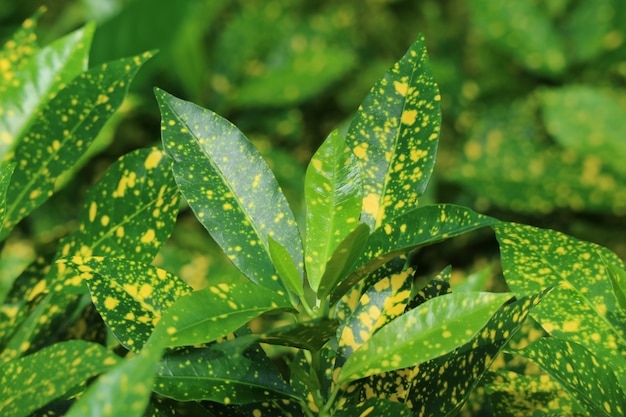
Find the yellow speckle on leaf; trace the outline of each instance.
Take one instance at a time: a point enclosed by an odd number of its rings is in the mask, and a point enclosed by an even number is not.
[[[146,169],[151,170],[149,169],[153,169],[157,167],[162,158],[162,152],[156,149],[154,149],[148,156],[146,159],[144,164]]]
[[[119,300],[109,296],[107,296],[104,302],[104,307],[108,310],[112,310],[116,308],[119,304]]]
[[[375,194],[370,194],[363,199],[363,211],[369,214],[376,219],[378,213],[379,207],[379,196]]]
[[[406,96],[406,94],[408,90],[408,84],[406,83],[395,81],[394,80],[394,85],[396,92],[402,96]]]
[[[30,199],[35,199],[41,195],[41,190],[38,189],[33,189],[29,195]]]
[[[97,212],[97,205],[95,201],[93,202],[91,202],[89,209],[89,220],[90,222],[94,222]]]
[[[412,125],[415,123],[417,116],[417,111],[415,110],[407,110],[402,113],[401,120],[402,123],[408,125]]]
[[[155,231],[152,229],[148,229],[143,235],[141,238],[141,242],[144,243],[149,243],[154,241],[155,237]]]
[[[224,203],[223,208],[225,210],[230,210],[234,207],[229,203]]]
[[[360,159],[367,159],[367,153],[368,143],[360,143],[360,144],[354,147],[353,152],[356,157]]]

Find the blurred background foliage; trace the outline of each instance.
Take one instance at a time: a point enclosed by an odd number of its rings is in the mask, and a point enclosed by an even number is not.
[[[159,143],[159,112],[151,89],[156,86],[221,114],[237,125],[257,146],[272,166],[298,218],[303,219],[303,180],[307,161],[332,128],[345,126],[370,87],[405,51],[420,31],[425,34],[433,70],[442,94],[443,124],[437,168],[428,192],[430,201],[459,203],[496,217],[559,230],[609,247],[626,259],[626,35],[626,3],[621,0],[522,0],[506,2],[496,0],[151,0],[0,0],[0,40],[4,40],[42,5],[47,9],[40,19],[38,34],[43,45],[92,20],[98,23],[89,59],[91,65],[157,48],[161,52],[142,68],[122,109],[100,134],[96,157],[54,197],[23,223],[4,245],[0,263],[4,281],[16,276],[35,256],[54,252],[57,240],[74,227],[84,192],[115,159],[131,150]],[[237,273],[184,206],[175,233],[155,262],[200,288],[210,279],[224,279]],[[491,233],[476,233],[425,249],[415,257],[427,276],[452,262],[456,280],[480,269],[497,276],[497,247]]]

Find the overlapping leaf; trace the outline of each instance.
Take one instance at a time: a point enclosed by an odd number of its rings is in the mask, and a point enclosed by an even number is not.
[[[301,275],[303,270],[302,244],[293,214],[270,169],[255,148],[236,127],[216,114],[190,103],[176,98],[161,90],[156,90],[156,96],[161,109],[163,147],[173,162],[173,170],[179,188],[199,220],[238,268],[251,280],[269,288],[283,290],[284,286],[275,274],[268,248],[268,236],[287,248]]]
[[[307,276],[312,289],[317,290],[325,270],[326,265],[334,251],[358,223],[361,210],[362,192],[360,171],[356,158],[339,132],[335,130],[328,137],[313,156],[307,168],[305,183],[306,219],[306,235],[305,256]]]
[[[542,338],[516,353],[533,361],[555,379],[560,382],[562,387],[586,409],[589,415],[610,417],[624,414],[626,410],[626,396],[622,389],[624,385],[619,382],[611,368],[601,356],[596,355],[578,343],[557,338]]]
[[[372,398],[362,403],[357,404],[352,407],[347,407],[338,410],[332,415],[339,417],[349,417],[357,415],[364,416],[373,415],[383,417],[405,417],[412,416],[411,410],[405,405],[401,403],[379,398]]]
[[[121,104],[134,75],[145,61],[152,56],[149,52],[140,56],[118,60],[92,69],[79,75],[56,95],[38,114],[29,131],[15,149],[15,159],[20,162],[15,171],[7,192],[8,205],[1,237],[6,235],[14,225],[51,196],[54,190],[56,179],[74,164],[94,140],[99,130]]]
[[[150,263],[158,251],[169,237],[174,226],[178,212],[179,196],[169,163],[163,152],[155,148],[136,150],[125,155],[113,164],[95,186],[88,191],[82,211],[78,229],[63,239],[57,252],[57,257],[88,256],[122,257],[145,263]],[[66,270],[63,265],[56,264],[47,276],[47,285],[57,291],[74,291],[81,287],[82,281],[74,274]]]
[[[0,233],[1,235],[4,224],[3,220],[5,215],[6,207],[6,197],[7,189],[9,185],[13,172],[15,168],[15,164],[8,164],[0,167]]]
[[[0,81],[0,94],[4,94],[9,87],[11,81],[15,75],[15,72],[23,68],[28,62],[31,56],[39,51],[39,47],[37,42],[36,29],[37,21],[43,10],[41,9],[33,16],[25,20],[19,29],[15,31],[10,39],[6,41],[0,53],[0,65],[4,75]]]
[[[17,68],[5,68],[10,74],[9,81],[1,89],[2,93],[0,119],[0,159],[6,159],[11,148],[20,141],[43,107],[67,84],[75,77],[87,69],[88,54],[94,30],[94,24],[90,24],[68,35],[39,50],[24,63]]]
[[[626,317],[617,303],[606,268],[606,261],[622,267],[622,261],[612,252],[600,246],[578,240],[557,232],[517,224],[503,223],[494,227],[500,244],[504,276],[510,289],[517,294],[529,294],[554,285],[558,286],[543,303],[534,310],[533,316],[550,335],[581,344],[609,363],[621,384],[626,381],[626,360],[623,355],[626,349],[623,324]]]
[[[26,416],[40,407],[61,396],[77,385],[83,383],[88,379],[106,370],[118,362],[118,358],[113,354],[105,349],[100,345],[76,340],[55,344],[26,357],[15,360],[0,366],[0,408],[3,414],[17,417]]]
[[[242,404],[275,399],[283,399],[293,397],[293,391],[282,378],[270,360],[257,344],[243,351],[236,349],[228,349],[226,344],[217,343],[209,347],[195,348],[186,348],[172,352],[164,356],[157,369],[155,384],[155,391],[168,397],[182,401],[207,400],[230,404]]]
[[[433,170],[439,135],[441,114],[439,105],[440,95],[429,66],[424,39],[420,36],[401,59],[396,63],[372,89],[361,105],[348,130],[346,141],[357,158],[361,170],[363,183],[363,200],[361,220],[373,230],[415,207],[419,197],[425,190]]]
[[[381,265],[401,254],[408,252],[421,246],[433,243],[496,223],[496,219],[478,214],[469,209],[460,206],[441,204],[443,205],[429,205],[415,208],[393,219],[371,234],[362,255],[356,263],[356,269],[350,276],[345,279],[331,295],[331,302],[335,302],[354,285]]]
[[[66,262],[79,273],[79,278],[86,281],[90,291],[92,300],[107,325],[121,344],[133,351],[139,351],[152,333],[156,324],[161,318],[163,312],[172,306],[177,299],[191,292],[191,288],[181,280],[162,269],[127,259],[97,257],[85,258],[75,257]]]
[[[510,294],[482,293],[457,293],[437,297],[400,316],[383,327],[349,357],[339,373],[338,382],[342,383],[382,372],[404,368],[430,360],[448,353],[470,340],[475,334],[510,296]]]

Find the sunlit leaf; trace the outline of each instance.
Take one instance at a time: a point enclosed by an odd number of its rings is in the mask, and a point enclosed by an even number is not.
[[[358,223],[361,210],[362,193],[360,171],[356,158],[339,132],[335,130],[328,137],[312,157],[307,168],[305,181],[306,221],[306,235],[305,256],[308,280],[313,290],[317,290],[326,268],[326,264],[337,247],[353,229]]]
[[[7,192],[7,209],[2,236],[7,235],[14,225],[49,198],[54,190],[56,178],[72,166],[86,150],[96,137],[99,130],[121,104],[133,77],[143,63],[152,56],[149,52],[140,56],[118,60],[92,69],[79,75],[56,95],[38,114],[29,131],[15,149],[14,159],[20,161],[15,171]]]
[[[454,293],[432,299],[418,307],[400,316],[383,327],[350,356],[342,368],[338,378],[339,384],[378,373],[403,368],[430,360],[448,353],[471,339],[476,332],[483,327],[489,318],[506,300],[510,299],[511,294],[479,293]]]
[[[303,272],[303,260],[301,238],[292,212],[271,171],[256,149],[234,125],[216,114],[193,104],[176,98],[161,90],[156,89],[155,93],[160,106],[162,119],[162,138],[165,151],[173,161],[173,170],[179,188],[199,220],[238,268],[251,280],[269,288],[283,290],[284,286],[276,276],[269,252],[267,236],[270,236],[288,250],[301,276]]]
[[[55,344],[25,357],[10,362],[0,366],[0,408],[3,414],[18,417],[27,415],[56,398],[60,397],[77,385],[115,365],[119,359],[113,354],[100,345],[78,340],[74,340]]]
[[[281,244],[277,242],[270,236],[268,236],[268,240],[270,255],[272,261],[279,277],[283,282],[286,288],[301,297],[304,295],[304,291],[302,279],[297,268],[287,250]]]
[[[363,182],[363,200],[361,221],[369,225],[372,230],[389,223],[393,219],[414,208],[425,190],[433,170],[439,135],[441,114],[439,104],[440,98],[438,88],[433,78],[428,61],[424,38],[420,36],[401,59],[390,69],[372,89],[361,105],[348,130],[346,142],[352,149],[360,166]]]
[[[554,378],[561,383],[562,387],[586,409],[591,415],[611,417],[624,414],[626,410],[626,396],[623,391],[622,386],[609,366],[603,358],[596,355],[581,345],[577,343],[557,338],[542,338],[516,353],[533,361]]]
[[[4,218],[6,210],[6,197],[7,189],[9,185],[13,172],[15,168],[15,164],[10,164],[4,165],[0,167],[0,235],[2,234],[2,230],[4,225]]]
[[[622,311],[622,312],[626,312],[626,270],[615,265],[609,262],[607,265],[607,273],[611,281],[613,292]]]
[[[79,273],[78,277],[86,281],[90,291],[92,300],[103,319],[121,344],[133,351],[139,351],[152,333],[155,325],[166,310],[172,306],[177,299],[191,292],[191,288],[181,280],[162,269],[139,262],[121,258],[92,257],[88,258],[72,257],[67,263]]]
[[[3,76],[0,80],[0,94],[4,94],[9,87],[11,81],[15,75],[15,72],[21,69],[28,63],[30,58],[40,50],[37,40],[36,32],[38,20],[45,8],[40,8],[33,16],[24,20],[20,27],[13,33],[10,39],[6,40],[0,53],[0,59],[2,62]]]

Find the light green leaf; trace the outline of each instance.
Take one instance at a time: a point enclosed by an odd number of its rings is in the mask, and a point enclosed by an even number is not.
[[[55,96],[39,113],[30,130],[16,147],[14,158],[20,162],[15,171],[7,193],[8,206],[1,237],[7,234],[14,225],[49,198],[54,190],[56,178],[72,166],[86,150],[96,137],[99,130],[121,104],[134,75],[145,61],[152,56],[149,52],[143,55],[119,60],[92,69],[78,76]]]
[[[241,281],[230,283],[221,283],[182,297],[162,315],[154,334],[151,343],[169,347],[194,345],[209,342],[225,336],[233,332],[251,320],[266,312],[289,309],[291,305],[286,294],[274,291],[247,281]]]
[[[343,366],[338,378],[338,383],[351,381],[375,374],[416,365],[446,354],[470,340],[506,300],[510,299],[511,294],[481,293],[468,292],[464,293],[448,294],[432,299],[400,316],[383,327],[349,357]]]
[[[292,212],[273,174],[256,149],[236,127],[216,114],[193,104],[176,98],[157,88],[155,92],[160,107],[162,119],[162,135],[164,150],[173,161],[173,171],[180,190],[199,220],[238,268],[252,281],[277,290],[283,290],[284,286],[276,276],[269,252],[268,235],[287,249],[300,274],[303,274],[303,259],[301,238]]]
[[[156,367],[161,356],[161,350],[144,349],[137,355],[120,363],[93,383],[74,405],[70,409],[65,417],[115,417],[119,416],[130,417],[142,417],[149,401],[152,391]]]
[[[12,72],[11,81],[2,92],[0,120],[0,160],[7,158],[12,147],[21,140],[44,106],[67,84],[75,77],[87,69],[89,50],[95,26],[90,24],[56,41],[44,48],[39,50],[32,56],[19,69],[11,68],[6,70]]]
[[[321,300],[325,299],[336,287],[339,281],[347,275],[352,269],[357,259],[361,255],[369,237],[369,226],[363,223],[359,223],[339,244],[326,264],[323,275],[322,275],[317,293],[317,298]]]
[[[439,103],[440,96],[428,62],[424,38],[420,35],[404,56],[383,77],[372,89],[361,105],[349,128],[346,141],[353,151],[361,168],[363,184],[363,200],[361,220],[374,230],[417,206],[419,197],[424,193],[433,169],[439,136],[441,116]]]
[[[15,77],[15,72],[20,70],[28,63],[30,58],[40,50],[37,41],[36,31],[37,27],[37,20],[43,12],[41,7],[33,16],[25,20],[22,24],[5,43],[0,51],[0,60],[2,63],[3,76],[0,80],[0,96],[6,92],[10,85],[10,81]]]
[[[541,95],[543,116],[548,133],[563,147],[572,151],[577,155],[595,157],[597,165],[606,165],[621,176],[626,178],[626,166],[621,162],[626,156],[626,142],[623,138],[626,134],[626,122],[624,118],[625,106],[619,101],[620,97],[609,94],[593,87],[575,85],[556,89],[543,91]],[[588,182],[593,181],[593,176],[599,174],[590,169],[589,174],[584,180]]]
[[[126,258],[147,264],[151,262],[170,235],[177,219],[179,196],[168,159],[162,151],[156,148],[148,148],[134,151],[125,155],[113,164],[102,177],[97,184],[88,191],[82,210],[78,228],[62,240],[57,251],[56,258],[63,258],[75,256],[88,257],[93,255],[111,258]],[[83,288],[83,282],[63,264],[55,264],[47,275],[47,286],[56,291],[76,291]]]
[[[626,313],[626,270],[613,264],[614,263],[606,262],[607,269],[607,273],[611,281],[613,292],[615,296],[619,306],[621,308],[622,312]]]
[[[305,180],[306,222],[306,235],[305,256],[308,282],[313,290],[317,290],[326,266],[336,248],[347,236],[358,222],[361,210],[362,193],[361,176],[357,160],[339,132],[335,130],[328,137],[313,156],[307,168]]]
[[[135,352],[139,351],[151,335],[155,325],[161,318],[165,311],[173,305],[177,299],[191,292],[191,288],[186,283],[162,269],[138,262],[122,258],[91,257],[89,258],[73,257],[66,262],[79,273],[78,277],[86,281],[90,291],[92,300],[106,324],[121,344]]]
[[[606,269],[606,262],[622,267],[622,261],[612,252],[598,245],[578,240],[558,232],[511,223],[501,223],[494,227],[500,246],[504,277],[511,291],[517,294],[527,294],[537,292],[547,287],[556,286],[553,292],[533,311],[532,315],[550,335],[581,344],[609,363],[621,384],[626,386],[626,360],[623,355],[626,345],[623,329],[625,317],[618,304]]]
[[[106,370],[117,363],[119,359],[101,345],[78,340],[56,343],[33,354],[10,362],[0,366],[0,405],[3,415],[18,417],[25,416],[66,393],[75,386],[85,382],[90,378]]]
[[[0,167],[0,235],[2,235],[2,231],[4,224],[4,220],[6,209],[6,195],[9,184],[16,165],[15,163],[11,163]]]
[[[282,378],[271,361],[258,345],[243,350],[228,348],[225,343],[217,343],[209,347],[193,348],[185,348],[165,355],[158,366],[154,389],[158,393],[180,401],[207,400],[228,404],[242,404],[273,399],[281,399],[293,397],[293,391]]]
[[[268,238],[270,256],[279,277],[282,281],[286,288],[301,297],[304,295],[303,280],[287,249],[277,242],[270,236]]]
[[[371,234],[362,255],[356,263],[356,270],[342,282],[331,294],[331,303],[335,303],[353,286],[379,267],[393,258],[422,246],[440,241],[493,224],[498,220],[478,214],[467,208],[453,205],[442,204],[440,205],[429,205],[415,208],[392,220]]]
[[[520,355],[533,361],[554,378],[561,383],[562,387],[586,409],[591,415],[609,417],[623,415],[626,411],[626,396],[619,381],[603,357],[596,355],[578,343],[557,338],[541,338],[520,351],[516,351]]]

